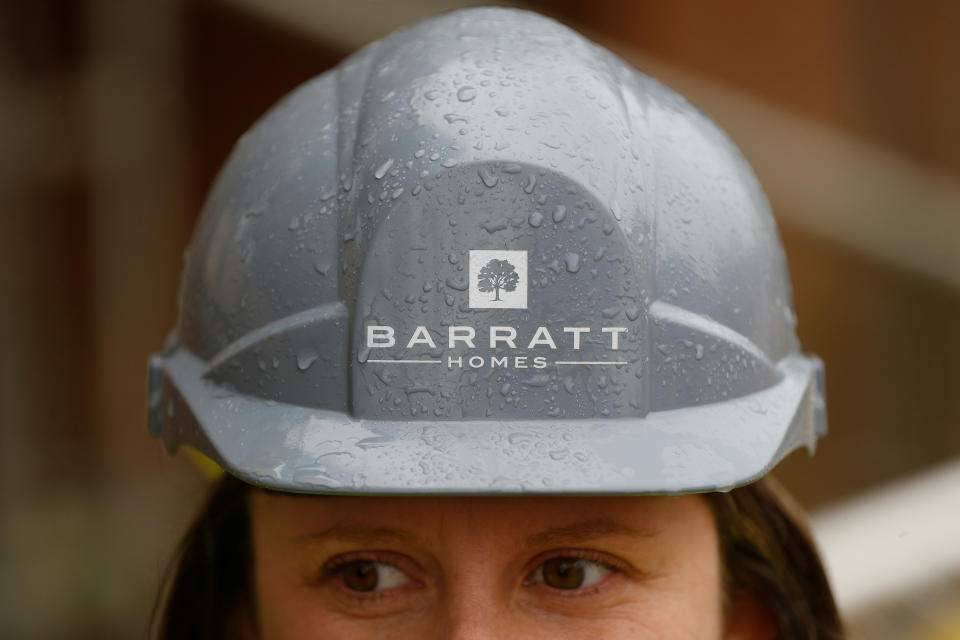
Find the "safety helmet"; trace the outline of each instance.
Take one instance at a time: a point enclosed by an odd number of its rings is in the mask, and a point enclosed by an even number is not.
[[[382,494],[562,493],[566,494],[675,493],[728,489],[755,480],[800,444],[811,450],[826,428],[821,360],[799,352],[786,260],[768,202],[744,158],[719,128],[678,94],[557,22],[527,11],[485,7],[438,15],[376,41],[292,92],[242,136],[214,184],[185,256],[178,322],[163,353],[150,359],[149,428],[172,451],[183,445],[199,450],[231,473],[255,485],[294,492]]]

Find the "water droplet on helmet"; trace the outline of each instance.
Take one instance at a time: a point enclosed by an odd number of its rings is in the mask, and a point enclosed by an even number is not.
[[[331,266],[329,262],[323,256],[315,262],[314,267],[316,272],[321,275],[325,276],[328,272]]]
[[[507,223],[503,221],[497,222],[487,221],[479,226],[489,233],[492,234],[498,231],[507,229],[508,227]]]
[[[555,223],[560,223],[565,219],[566,215],[566,207],[563,205],[557,205],[553,213],[552,218]]]
[[[309,347],[300,350],[297,354],[297,366],[302,371],[308,370],[315,361],[319,358],[319,354],[316,349]]]
[[[466,291],[468,287],[468,283],[461,279],[453,277],[448,277],[446,280],[446,286],[459,291]]]
[[[536,176],[533,174],[529,174],[526,181],[523,186],[523,191],[528,194],[532,194],[536,186],[537,180]]]
[[[457,98],[462,102],[467,102],[471,101],[475,98],[477,94],[476,89],[470,86],[466,86],[459,89],[457,93]]]
[[[571,273],[575,273],[579,271],[580,267],[580,256],[576,253],[571,252],[566,254],[564,258],[565,266],[566,270]]]
[[[513,432],[508,435],[508,441],[511,445],[515,445],[524,443],[528,442],[532,439],[530,433],[520,432]]]
[[[537,228],[541,226],[543,222],[543,215],[539,211],[535,211],[531,213],[528,219],[528,222],[532,227]]]
[[[539,374],[534,374],[521,381],[525,386],[540,387],[544,387],[548,385],[550,381],[550,376],[545,373],[537,373]]]
[[[387,172],[393,164],[393,159],[391,158],[384,162],[376,169],[374,173],[374,177],[378,180],[382,179]]]
[[[319,488],[335,488],[340,486],[341,482],[329,476],[321,469],[305,467],[298,470],[293,474],[293,479],[296,483]]]
[[[478,175],[485,186],[489,188],[497,185],[499,181],[499,177],[488,168],[486,167],[481,167],[478,171]]]

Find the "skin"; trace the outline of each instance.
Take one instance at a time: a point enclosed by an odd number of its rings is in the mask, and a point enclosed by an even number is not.
[[[492,497],[446,498],[301,497],[255,492],[251,496],[258,633],[248,634],[265,640],[305,640],[309,638],[396,639],[648,638],[662,640],[760,640],[776,636],[768,614],[750,601],[736,600],[725,612],[716,526],[709,505],[701,496],[558,498]]]

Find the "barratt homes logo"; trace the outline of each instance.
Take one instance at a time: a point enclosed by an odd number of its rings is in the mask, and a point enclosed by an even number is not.
[[[528,278],[527,267],[527,252],[520,250],[469,250],[469,308],[477,309],[500,308],[526,309],[528,305],[527,300]]]
[[[447,369],[511,368],[516,369],[543,369],[549,366],[623,366],[628,364],[622,349],[624,340],[628,339],[628,328],[621,326],[555,326],[520,327],[503,325],[480,326],[464,325],[449,325],[437,328],[418,324],[412,328],[407,326],[402,334],[392,325],[369,324],[365,329],[365,355],[361,362],[379,364],[445,365]],[[469,309],[528,309],[528,253],[522,250],[469,250]],[[435,352],[443,348],[449,352],[438,357]]]

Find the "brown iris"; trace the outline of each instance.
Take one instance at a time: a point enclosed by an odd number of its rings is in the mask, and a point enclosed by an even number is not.
[[[337,568],[337,572],[347,587],[348,588],[355,591],[374,591],[378,585],[379,580],[377,563],[371,561],[359,560],[346,563]]]
[[[567,557],[557,557],[546,561],[542,566],[542,575],[543,583],[553,588],[569,590],[576,589],[582,586],[585,578],[585,572],[582,559]]]

